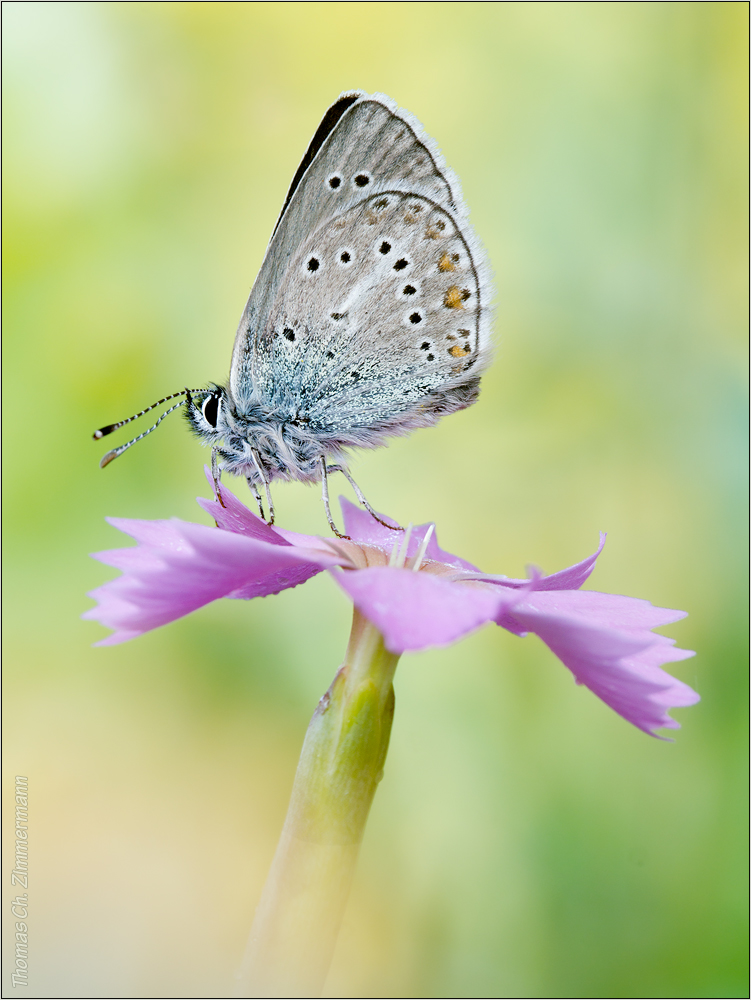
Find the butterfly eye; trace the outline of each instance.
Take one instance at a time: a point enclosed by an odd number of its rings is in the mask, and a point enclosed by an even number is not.
[[[209,425],[215,429],[217,425],[220,400],[218,394],[210,394],[205,400],[202,405],[202,414]]]

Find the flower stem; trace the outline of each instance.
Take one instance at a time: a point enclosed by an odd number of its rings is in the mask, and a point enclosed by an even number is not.
[[[399,657],[385,650],[381,633],[355,609],[350,639],[344,663],[318,705],[307,730],[284,827],[255,916],[235,992],[236,997],[321,997],[354,873],[358,851],[375,791],[383,772],[394,711],[393,677]]]

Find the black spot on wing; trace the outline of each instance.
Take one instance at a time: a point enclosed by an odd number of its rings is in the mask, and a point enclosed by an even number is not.
[[[275,233],[302,178],[323,144],[333,130],[344,113],[359,99],[359,95],[345,95],[329,108],[325,114],[292,180],[288,193],[273,233]]]

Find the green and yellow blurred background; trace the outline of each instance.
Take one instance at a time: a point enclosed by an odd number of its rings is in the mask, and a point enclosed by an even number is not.
[[[386,92],[420,118],[456,171],[497,277],[497,357],[477,406],[353,462],[353,472],[372,502],[404,523],[436,520],[442,545],[491,571],[520,576],[529,562],[552,572],[588,555],[603,528],[610,538],[589,588],[640,596],[691,615],[666,631],[699,654],[674,671],[703,695],[700,705],[674,713],[683,726],[673,745],[649,739],[584,691],[539,641],[485,628],[454,647],[404,657],[396,677],[397,711],[389,759],[366,833],[357,880],[325,994],[331,997],[745,997],[745,263],[746,3],[3,3],[6,779],[27,775],[30,788],[30,985],[24,995],[40,997],[226,997],[280,828],[306,723],[343,657],[351,612],[326,574],[291,592],[250,603],[225,601],[118,648],[91,648],[105,630],[78,617],[90,604],[84,593],[115,575],[86,554],[126,543],[104,516],[207,520],[193,500],[206,493],[202,450],[177,417],[103,472],[91,431],[182,387],[226,378],[235,327],[296,165],[328,104],[350,87]],[[299,531],[327,531],[317,490],[288,484],[274,490],[281,524]]]

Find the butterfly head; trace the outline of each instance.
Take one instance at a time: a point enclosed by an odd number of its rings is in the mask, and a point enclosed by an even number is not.
[[[201,440],[203,444],[211,446],[222,470],[238,475],[248,476],[254,480],[258,477],[257,462],[262,461],[268,478],[273,478],[284,465],[277,454],[277,433],[279,429],[273,417],[257,404],[248,408],[248,412],[239,414],[227,388],[210,382],[206,390],[188,392],[185,415],[191,429]]]
[[[230,423],[231,419],[226,388],[211,382],[206,389],[188,393],[185,415],[192,430],[204,443],[216,445],[220,439],[225,438],[230,432]]]

